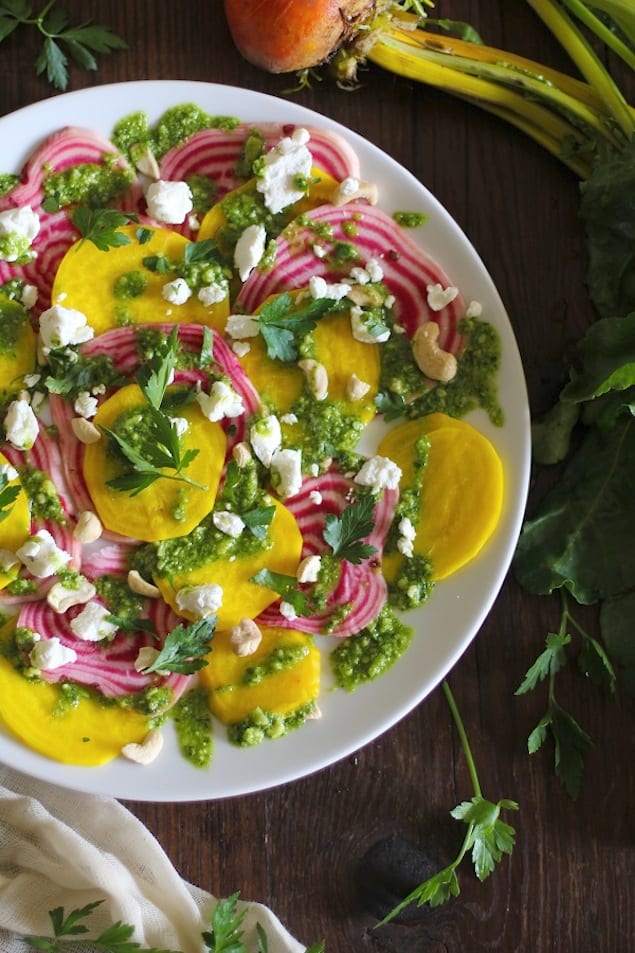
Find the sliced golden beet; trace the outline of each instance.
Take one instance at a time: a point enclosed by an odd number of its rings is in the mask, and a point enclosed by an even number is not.
[[[103,251],[87,240],[76,243],[65,253],[56,274],[52,291],[52,301],[83,312],[97,335],[124,324],[160,323],[197,323],[223,330],[229,310],[229,299],[206,307],[194,293],[184,304],[174,305],[163,297],[162,290],[165,284],[174,278],[174,274],[148,268],[143,263],[145,259],[165,258],[173,264],[182,261],[186,249],[190,242],[180,233],[161,228],[147,229],[152,234],[149,240],[142,242],[137,238],[138,226],[130,225],[119,229],[132,240],[129,244]]]
[[[99,766],[119,756],[122,747],[128,743],[141,743],[148,731],[147,719],[139,713],[115,706],[107,707],[88,697],[82,697],[74,709],[61,705],[62,698],[59,686],[27,679],[14,669],[9,661],[0,652],[0,723],[28,747],[54,760],[69,764],[84,766]]]
[[[36,364],[36,337],[31,325],[27,310],[18,302],[0,294],[0,398],[7,398],[16,394],[23,386],[22,376],[34,372]]]
[[[210,707],[214,715],[225,724],[233,724],[240,721],[256,708],[283,715],[292,712],[316,699],[319,693],[320,681],[320,653],[314,644],[312,636],[293,630],[274,627],[262,627],[262,642],[252,655],[238,656],[231,647],[229,632],[219,633],[215,636],[208,659],[209,665],[201,671],[201,680],[210,690]]]
[[[222,604],[217,613],[217,632],[229,629],[245,617],[253,618],[279,597],[276,592],[249,580],[262,569],[287,575],[295,575],[299,563],[302,546],[302,537],[294,517],[286,507],[274,498],[270,498],[269,505],[275,505],[275,513],[269,528],[269,537],[271,545],[254,553],[236,554],[235,558],[211,558],[203,564],[186,570],[172,572],[167,576],[155,576],[155,581],[165,601],[176,611],[193,621],[194,616],[179,609],[176,600],[176,594],[183,588],[213,584],[219,585],[223,591]]]
[[[374,398],[379,390],[380,369],[379,345],[360,342],[353,337],[348,310],[331,313],[319,318],[310,336],[313,346],[314,359],[325,368],[328,380],[327,402],[336,402],[344,415],[358,419],[364,424],[375,417]],[[241,363],[264,403],[281,416],[290,411],[294,403],[303,393],[306,379],[304,371],[295,363],[285,363],[269,357],[262,336],[249,338],[250,350],[240,358]],[[354,400],[348,393],[349,382],[353,374],[370,389],[360,398]],[[285,424],[284,429],[291,443],[302,439],[302,421],[292,425]],[[292,297],[297,297],[301,292],[290,292]]]
[[[430,557],[433,578],[439,580],[451,575],[475,557],[492,534],[499,520],[503,501],[503,467],[496,450],[488,439],[468,423],[435,414],[420,420],[413,420],[395,427],[379,444],[378,453],[391,459],[402,468],[401,490],[420,480],[420,504],[413,552]],[[429,442],[428,459],[419,479],[415,475],[415,442],[424,435]],[[382,566],[387,578],[393,581],[403,558],[398,554],[385,555]]]
[[[107,482],[126,472],[119,459],[110,448],[110,439],[105,436],[85,448],[83,467],[84,477],[96,510],[103,524],[113,532],[149,542],[187,535],[213,508],[225,456],[226,438],[221,426],[204,417],[197,403],[179,409],[178,416],[187,419],[189,426],[180,439],[182,454],[191,449],[199,452],[183,472],[189,480],[201,485],[203,489],[185,482],[160,478],[133,497],[127,491],[106,486]],[[95,426],[116,430],[117,422],[147,405],[139,387],[134,384],[120,389],[100,406],[93,422]],[[175,470],[163,469],[167,476],[175,476]]]
[[[29,535],[31,519],[28,497],[22,486],[18,477],[8,482],[5,486],[19,488],[18,494],[13,502],[8,505],[1,515],[7,514],[0,521],[0,550],[6,550],[11,553],[15,553]],[[2,589],[17,577],[20,566],[18,565],[5,571],[0,570],[0,590]],[[0,466],[10,466],[9,462],[5,456],[0,453]]]
[[[227,205],[241,199],[249,202],[249,198],[253,195],[260,199],[256,186],[257,179],[253,178],[226,195],[207,212],[202,221],[198,234],[198,240],[213,238],[218,239],[223,254],[228,255],[233,252],[233,242],[223,241],[223,231],[229,223],[226,213]],[[313,179],[307,195],[283,211],[283,217],[288,222],[299,215],[307,212],[320,205],[331,201],[338,184],[329,174],[318,168],[312,168]],[[252,224],[251,220],[245,224]]]

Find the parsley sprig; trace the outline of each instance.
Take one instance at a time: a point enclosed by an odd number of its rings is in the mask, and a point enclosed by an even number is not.
[[[131,243],[130,237],[125,233],[119,230],[122,226],[138,220],[135,214],[108,208],[94,208],[84,205],[80,205],[74,209],[71,215],[71,220],[80,233],[82,237],[76,247],[79,248],[85,241],[90,240],[100,251],[107,251],[111,248],[121,247]]]
[[[299,306],[293,296],[286,292],[273,298],[262,307],[259,313],[259,329],[265,343],[269,358],[287,362],[296,361],[299,355],[298,339],[314,329],[318,320],[334,307],[335,302],[331,299],[311,299]]]
[[[462,802],[450,812],[452,817],[465,823],[467,827],[463,842],[455,859],[448,865],[417,887],[383,918],[376,926],[380,926],[393,919],[406,907],[415,902],[419,906],[426,904],[432,907],[438,906],[459,895],[460,891],[457,869],[467,854],[471,853],[474,870],[479,880],[483,881],[490,875],[505,854],[511,854],[515,843],[515,829],[502,820],[500,815],[502,810],[519,810],[518,802],[504,798],[494,803],[484,798],[468,738],[455,700],[448,682],[444,680],[442,687],[460,738],[474,792],[472,800]]]
[[[200,452],[196,447],[183,451],[176,424],[162,408],[168,385],[171,380],[176,361],[178,342],[178,331],[174,326],[163,348],[157,351],[148,366],[143,366],[136,376],[136,380],[147,402],[142,439],[139,446],[133,446],[124,436],[102,425],[102,430],[116,445],[131,466],[128,470],[107,481],[108,486],[121,491],[129,491],[131,496],[136,496],[159,479],[165,479],[183,482],[200,489],[207,489],[203,485],[191,479],[183,472]],[[175,471],[166,474],[165,469]]]
[[[531,755],[539,751],[550,732],[554,742],[554,762],[555,772],[568,794],[575,800],[579,792],[586,753],[591,744],[591,739],[572,715],[557,702],[555,688],[557,674],[568,664],[569,658],[567,651],[573,640],[570,630],[576,631],[583,643],[577,658],[579,669],[596,684],[614,694],[616,683],[616,674],[608,655],[599,641],[588,634],[570,614],[566,594],[561,589],[562,607],[560,624],[557,632],[552,632],[547,635],[544,649],[529,668],[515,695],[521,695],[533,690],[545,679],[548,683],[548,702],[546,711],[528,737],[528,750]]]
[[[298,616],[307,616],[313,612],[308,598],[298,587],[297,577],[276,572],[266,569],[262,569],[253,576],[250,581],[270,589],[280,595],[284,601],[290,604]]]
[[[98,68],[95,54],[106,54],[127,48],[127,43],[108,27],[88,21],[76,26],[70,25],[69,17],[63,8],[55,6],[56,0],[49,0],[38,13],[34,13],[32,4],[24,0],[3,0],[0,4],[0,43],[21,26],[34,28],[43,36],[43,42],[35,64],[37,76],[45,74],[48,82],[61,91],[67,89],[69,58],[82,69],[94,72]]]
[[[0,523],[7,519],[11,512],[14,504],[20,492],[20,485],[11,486],[9,478],[5,472],[0,472]]]
[[[62,906],[49,911],[54,937],[27,936],[23,939],[33,949],[46,953],[65,953],[88,944],[101,953],[181,953],[177,951],[144,946],[131,939],[135,927],[118,921],[107,928],[95,938],[88,938],[89,929],[85,922],[104,901],[98,900],[71,911],[67,916]],[[249,953],[244,940],[243,922],[247,912],[247,905],[238,913],[237,906],[239,894],[235,893],[228,898],[218,901],[211,916],[210,928],[200,933],[209,953]],[[256,923],[258,953],[268,953],[269,947],[267,935],[260,923]],[[325,953],[325,944],[321,941],[306,948],[305,953]]]
[[[371,556],[377,551],[375,547],[363,541],[372,531],[374,527],[373,517],[374,507],[374,498],[368,494],[359,498],[350,506],[344,509],[340,518],[331,513],[326,517],[323,538],[331,546],[334,555],[358,565],[362,560]]]
[[[167,635],[161,650],[153,662],[143,670],[145,674],[153,672],[164,672],[184,674],[192,674],[209,664],[204,657],[209,653],[212,639],[216,624],[216,616],[211,616],[195,622],[187,626],[180,624]]]

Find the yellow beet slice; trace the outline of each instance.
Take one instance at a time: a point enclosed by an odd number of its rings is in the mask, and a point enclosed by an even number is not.
[[[271,546],[254,554],[238,554],[234,559],[226,558],[212,559],[204,564],[188,570],[171,573],[169,578],[155,575],[155,581],[165,601],[176,611],[193,621],[194,616],[179,610],[176,601],[176,592],[185,587],[215,583],[223,588],[223,602],[217,613],[217,632],[229,629],[245,617],[253,618],[279,597],[276,592],[248,580],[263,568],[286,575],[295,575],[299,562],[302,546],[302,538],[294,516],[285,506],[271,497],[266,505],[275,505],[275,512],[269,531]]]
[[[8,482],[7,487],[19,487],[20,491],[12,504],[3,511],[8,514],[0,522],[0,549],[6,550],[13,553],[20,547],[29,534],[31,520],[28,497],[17,476],[15,479]],[[4,572],[0,570],[0,590],[2,589],[17,577],[20,566],[18,565]],[[0,466],[10,465],[8,459],[0,452]]]
[[[147,719],[139,713],[121,708],[101,705],[91,698],[81,698],[76,708],[68,709],[57,715],[61,695],[58,685],[29,681],[15,670],[7,659],[0,652],[0,721],[5,728],[31,749],[52,759],[63,763],[84,766],[99,766],[119,756],[122,746],[128,743],[141,743],[148,731]]]
[[[151,239],[142,243],[137,238],[138,226],[130,225],[118,229],[131,239],[129,244],[103,251],[88,240],[74,244],[65,254],[59,266],[52,289],[52,301],[83,312],[97,335],[124,324],[158,323],[163,322],[204,324],[223,330],[229,310],[229,299],[209,306],[203,305],[194,293],[183,305],[173,305],[162,296],[162,287],[175,276],[151,270],[143,265],[143,259],[162,255],[171,262],[181,261],[189,241],[179,233],[160,228],[151,228]],[[131,273],[139,273],[145,283],[142,293],[123,297],[116,291]]]
[[[123,472],[118,459],[108,452],[109,439],[105,437],[86,446],[83,464],[84,477],[96,510],[103,524],[111,531],[147,542],[187,535],[209,513],[214,504],[225,455],[226,437],[220,425],[205,419],[197,403],[179,409],[178,416],[188,419],[189,428],[181,438],[181,450],[198,449],[199,453],[183,472],[189,479],[202,485],[204,489],[168,479],[159,479],[132,498],[127,491],[108,487],[106,483]],[[93,422],[97,428],[103,426],[112,430],[123,414],[147,405],[138,385],[129,385],[120,389],[100,406]],[[167,475],[175,471],[164,470]]]
[[[327,402],[338,402],[344,415],[357,418],[365,424],[375,417],[374,397],[378,394],[380,374],[379,345],[359,342],[352,335],[349,311],[330,313],[319,319],[311,335],[315,360],[324,366],[328,377]],[[284,363],[269,357],[261,335],[249,339],[250,350],[240,358],[242,365],[264,403],[281,415],[288,412],[304,391],[305,373],[296,363]],[[353,374],[370,387],[362,399],[350,399],[347,393],[347,385]],[[282,424],[292,443],[301,438],[302,421],[292,425]]]
[[[297,631],[274,627],[262,627],[262,640],[256,652],[248,656],[238,656],[231,647],[228,632],[218,633],[214,639],[207,667],[201,670],[201,680],[210,690],[210,707],[214,715],[225,724],[233,724],[240,721],[256,708],[279,714],[287,714],[315,700],[318,696],[320,684],[320,653],[314,644],[312,636]],[[280,665],[280,671],[271,671],[276,662]],[[288,668],[284,663],[285,653],[288,653]]]
[[[314,180],[311,184],[307,195],[284,211],[284,217],[288,221],[320,205],[331,201],[334,191],[337,187],[337,181],[321,169],[313,168],[312,175]],[[242,196],[248,196],[257,193],[256,186],[256,179],[252,178],[247,182],[233,190],[210,209],[203,218],[197,237],[200,240],[219,237],[217,233],[228,224],[224,203]],[[229,255],[234,249],[221,241],[220,246],[224,255]]]
[[[425,434],[429,442],[428,460],[421,477],[419,516],[414,544],[414,553],[430,557],[433,578],[440,581],[455,572],[476,556],[493,533],[502,509],[504,480],[502,463],[492,443],[470,424],[435,414],[428,418],[408,422],[394,428],[379,445],[378,453],[391,459],[402,468],[401,489],[414,484],[415,441]],[[403,557],[391,554],[385,557],[384,571],[389,580],[394,578]]]
[[[21,304],[0,294],[0,398],[7,398],[16,394],[23,386],[22,378],[26,374],[32,373],[36,365],[36,337],[31,326],[28,312]]]

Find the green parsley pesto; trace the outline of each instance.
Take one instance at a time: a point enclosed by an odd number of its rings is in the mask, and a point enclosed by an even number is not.
[[[132,169],[116,166],[116,156],[106,156],[101,164],[85,163],[72,166],[62,171],[46,175],[43,181],[44,202],[43,207],[50,212],[73,204],[88,204],[92,207],[104,207],[123,193],[132,183],[134,176]]]
[[[197,132],[210,128],[219,128],[231,131],[240,123],[238,119],[225,116],[212,116],[194,104],[181,104],[166,110],[154,126],[150,126],[147,115],[140,111],[129,115],[118,122],[113,130],[112,141],[123,152],[129,155],[132,161],[138,160],[148,146],[158,160],[169,150],[181,144]]]
[[[404,228],[413,228],[418,227],[426,223],[429,217],[423,213],[419,213],[410,211],[397,211],[393,213],[393,218],[397,224]]]
[[[496,382],[501,356],[500,340],[496,329],[489,323],[473,318],[460,321],[459,329],[466,337],[466,345],[460,357],[456,377],[447,384],[438,384],[428,390],[424,377],[414,361],[411,345],[405,334],[394,334],[381,346],[381,359],[382,363],[380,392],[393,399],[397,398],[404,402],[402,408],[404,415],[410,418],[420,417],[433,412],[441,412],[456,418],[462,418],[469,412],[480,407],[486,411],[493,424],[501,426],[505,420],[498,400]]]
[[[143,294],[147,287],[148,281],[147,277],[140,270],[134,270],[120,275],[116,280],[114,286],[114,295],[119,298],[124,299],[129,299],[137,297]]]
[[[348,691],[353,691],[361,684],[376,679],[395,663],[405,652],[411,643],[413,635],[412,629],[402,623],[389,606],[385,606],[374,620],[358,634],[343,640],[330,654],[330,661],[337,685]]]
[[[0,355],[9,355],[14,354],[29,322],[28,314],[22,305],[8,297],[0,297]]]
[[[242,685],[253,686],[259,684],[267,677],[293,668],[304,658],[309,654],[309,647],[305,644],[282,644],[277,646],[270,652],[256,663],[245,668],[242,678]]]
[[[314,702],[309,702],[293,712],[282,714],[267,711],[260,708],[256,708],[240,721],[227,727],[227,736],[231,743],[239,747],[250,747],[261,743],[266,739],[281,738],[289,732],[302,726],[315,710]]]
[[[288,445],[302,450],[303,466],[308,467],[314,464],[321,468],[325,460],[335,455],[353,451],[364,429],[364,420],[349,411],[342,401],[318,401],[311,395],[303,394],[291,405],[290,412],[296,415],[302,425],[293,427],[288,436]]]
[[[20,481],[28,497],[32,516],[36,518],[53,521],[62,524],[66,524],[66,518],[54,483],[47,473],[37,468],[27,465],[19,468]]]
[[[171,709],[170,716],[174,724],[179,749],[183,757],[197,768],[207,768],[211,762],[213,751],[213,726],[212,717],[208,703],[208,695],[205,689],[193,689],[182,696]]]
[[[97,593],[104,601],[113,615],[126,620],[134,620],[140,616],[144,605],[144,599],[129,588],[126,578],[110,574],[104,574],[95,580],[95,586]]]
[[[0,176],[0,196],[6,195],[9,192],[18,184],[20,178],[16,175],[11,173],[2,173]]]

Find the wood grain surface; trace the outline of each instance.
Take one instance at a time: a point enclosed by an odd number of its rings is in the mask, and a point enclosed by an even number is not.
[[[519,801],[516,849],[484,884],[477,881],[468,862],[459,869],[461,896],[442,907],[410,910],[397,922],[375,930],[377,916],[418,882],[453,859],[464,831],[448,812],[473,791],[444,695],[438,689],[385,735],[348,758],[309,777],[263,793],[221,801],[179,804],[128,803],[131,809],[157,837],[184,878],[222,897],[239,889],[242,897],[269,903],[293,933],[308,944],[324,938],[328,953],[477,953],[628,953],[635,950],[635,786],[632,702],[604,697],[574,675],[562,677],[560,702],[576,715],[593,739],[580,796],[573,803],[554,776],[551,745],[530,758],[525,740],[545,708],[545,693],[538,691],[519,699],[513,693],[559,618],[559,599],[529,597],[510,576],[474,642],[449,677],[469,735],[485,796]],[[546,409],[558,388],[569,349],[593,318],[584,287],[585,248],[578,216],[578,183],[558,162],[505,124],[457,100],[373,68],[364,72],[360,89],[346,93],[325,80],[294,96],[295,100],[348,126],[391,154],[432,190],[469,236],[497,284],[518,337],[534,412]],[[219,2],[150,0],[67,0],[64,5],[75,22],[92,16],[126,38],[130,49],[101,59],[98,73],[71,72],[71,89],[137,79],[185,79],[225,83],[283,96],[291,78],[267,75],[243,62],[232,45]],[[474,22],[487,42],[568,69],[563,54],[522,0],[441,0],[441,14]],[[34,74],[35,38],[22,35],[0,46],[0,106],[2,115],[55,93]],[[529,509],[539,499],[542,483],[533,475]],[[629,76],[630,100],[635,101],[635,85]]]

